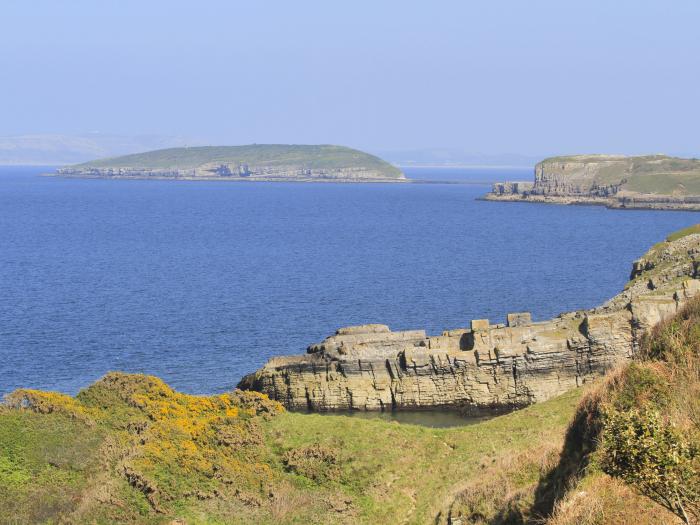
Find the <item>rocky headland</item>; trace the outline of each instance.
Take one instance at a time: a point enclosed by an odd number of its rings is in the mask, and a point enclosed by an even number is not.
[[[630,157],[611,155],[577,155],[545,159],[536,165],[534,172],[534,182],[503,182],[494,184],[491,191],[483,199],[512,202],[535,202],[565,204],[603,205],[610,208],[629,209],[691,210],[700,211],[700,159],[685,159],[660,155]]]
[[[486,320],[472,320],[469,327],[448,330],[437,336],[429,336],[422,330],[393,332],[385,325],[377,324],[342,328],[321,342],[310,346],[305,355],[273,358],[258,371],[245,377],[238,386],[242,389],[259,391],[280,402],[290,409],[320,411],[345,410],[423,409],[446,407],[472,412],[515,409],[546,400],[585,383],[635,356],[644,334],[662,320],[676,313],[689,299],[700,292],[700,234],[693,228],[655,246],[640,259],[634,262],[629,282],[623,291],[598,308],[565,313],[552,320],[535,322],[528,313],[509,313],[505,324],[493,324]]]
[[[99,160],[60,168],[54,174],[65,177],[95,178],[156,179],[248,181],[307,182],[403,182],[407,180],[399,169],[377,157],[351,148],[329,145],[272,145],[257,144],[244,146],[198,147],[172,148]]]

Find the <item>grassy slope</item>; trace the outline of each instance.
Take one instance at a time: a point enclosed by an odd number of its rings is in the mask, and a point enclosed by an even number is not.
[[[666,239],[667,242],[672,242],[692,234],[700,233],[700,224],[697,224],[675,232],[669,235]]]
[[[515,488],[535,485],[540,474],[541,454],[556,451],[580,395],[578,391],[516,413],[462,428],[438,429],[356,418],[279,413],[273,408],[261,415],[223,415],[215,399],[178,395],[154,378],[115,374],[81,393],[77,398],[33,392],[15,394],[14,401],[29,399],[34,409],[4,408],[0,419],[0,522],[33,523],[61,517],[69,521],[162,523],[179,518],[191,523],[427,523],[449,507],[455,495],[472,481],[498,481],[502,467],[518,458],[524,466],[510,483]]]
[[[280,165],[299,165],[309,168],[331,168],[364,167],[381,171],[387,177],[398,178],[402,176],[401,171],[377,157],[357,150],[340,146],[326,145],[249,145],[245,146],[217,146],[207,147],[173,148],[98,160],[79,165],[79,167],[111,168],[120,167],[153,168],[170,168],[191,169],[209,163],[247,163],[253,165],[275,166]]]
[[[684,514],[689,523],[700,523],[700,299],[696,298],[674,317],[660,324],[643,342],[639,359],[610,374],[599,387],[584,397],[570,426],[559,463],[540,483],[537,501],[540,512],[550,515],[550,524],[557,525],[608,523],[682,523]],[[582,491],[588,496],[584,499],[578,496]]]

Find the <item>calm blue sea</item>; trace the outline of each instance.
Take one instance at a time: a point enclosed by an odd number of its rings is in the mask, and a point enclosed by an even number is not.
[[[697,222],[700,215],[682,212],[611,211],[598,207],[572,207],[475,201],[488,186],[455,184],[359,185],[96,180],[74,180],[38,177],[41,168],[0,168],[0,393],[24,386],[74,393],[111,369],[156,374],[178,389],[196,394],[230,390],[244,374],[255,370],[273,355],[298,353],[343,325],[382,322],[396,329],[425,328],[430,334],[467,325],[471,317],[502,321],[508,311],[529,310],[540,320],[571,309],[593,307],[616,293],[626,282],[632,260],[670,232]],[[531,178],[530,170],[445,170],[413,168],[407,174],[421,179],[470,181]]]

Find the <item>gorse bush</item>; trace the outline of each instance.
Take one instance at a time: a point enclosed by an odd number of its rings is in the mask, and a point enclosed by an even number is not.
[[[601,443],[602,447],[601,468],[609,475],[620,478],[682,518],[686,523],[690,523],[690,515],[696,519],[700,517],[700,450],[697,444],[690,440],[662,418],[658,411],[648,407],[626,411],[609,409],[604,412],[604,430]]]
[[[195,396],[176,392],[156,377],[118,373],[111,373],[73,398],[62,394],[32,390],[18,390],[7,397],[5,406],[20,413],[27,412],[73,420],[92,430],[89,435],[95,435],[101,444],[102,463],[98,469],[119,473],[128,485],[139,492],[151,511],[160,514],[183,498],[191,496],[204,499],[219,495],[223,497],[254,499],[271,481],[271,471],[267,463],[259,458],[262,439],[258,421],[283,412],[282,406],[259,393],[238,391],[210,396]],[[0,463],[0,474],[8,480],[6,486],[22,484],[31,475],[5,457]],[[75,463],[80,449],[69,443],[46,458],[53,465]],[[111,502],[123,499],[117,488],[107,486],[98,497]],[[110,439],[102,441],[101,433],[109,434]]]
[[[687,523],[700,521],[700,344],[700,300],[694,298],[677,315],[661,323],[643,339],[638,363],[631,363],[618,378],[608,382],[607,393],[601,398],[602,429],[599,442],[599,463],[604,472],[627,482],[637,490],[671,511]]]

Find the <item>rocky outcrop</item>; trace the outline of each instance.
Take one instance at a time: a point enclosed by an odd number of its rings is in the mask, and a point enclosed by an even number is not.
[[[62,176],[86,178],[175,179],[190,180],[228,180],[251,181],[297,181],[301,182],[316,181],[345,182],[396,182],[404,179],[389,179],[376,170],[360,167],[334,168],[309,168],[298,165],[274,166],[239,164],[205,164],[195,168],[178,169],[160,168],[121,167],[111,168],[87,167],[74,167],[58,168],[57,173]]]
[[[494,184],[491,192],[483,198],[490,200],[568,204],[588,204],[603,205],[613,208],[674,209],[700,210],[700,188],[696,181],[700,173],[700,162],[696,159],[682,159],[658,155],[638,157],[603,155],[581,155],[547,159],[537,164],[534,171],[534,182],[503,182]]]
[[[446,331],[438,336],[429,336],[422,330],[392,332],[386,325],[367,325],[343,328],[321,342],[310,346],[305,355],[272,358],[262,369],[243,378],[238,387],[263,392],[294,410],[369,410],[450,407],[471,411],[517,408],[544,400],[581,385],[635,355],[642,335],[659,321],[674,313],[691,297],[700,292],[700,234],[692,234],[678,240],[657,245],[633,265],[631,279],[625,290],[600,307],[586,311],[570,312],[545,322],[533,322],[528,313],[510,313],[505,324],[492,324],[487,320],[472,320],[469,327]]]

